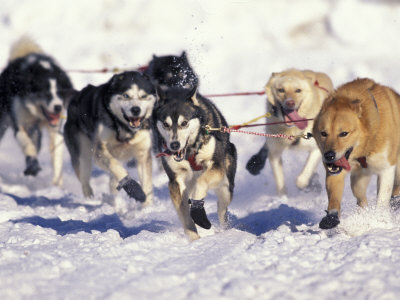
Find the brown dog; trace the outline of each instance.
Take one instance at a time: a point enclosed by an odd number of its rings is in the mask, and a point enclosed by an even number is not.
[[[377,173],[378,179],[378,186],[377,207],[388,207],[391,197],[398,195],[400,191],[400,169],[398,169],[400,149],[400,135],[397,131],[400,126],[400,96],[393,90],[388,87],[380,85],[369,79],[357,79],[339,87],[324,104],[314,123],[313,135],[321,151],[326,172],[326,188],[329,201],[327,215],[321,221],[319,225],[321,229],[329,229],[338,225],[344,186],[344,180],[347,173],[351,172],[351,188],[359,206],[363,207],[367,206],[366,189],[372,175]]]

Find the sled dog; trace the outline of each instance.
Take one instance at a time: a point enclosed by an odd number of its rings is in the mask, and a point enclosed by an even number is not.
[[[280,124],[266,126],[267,133],[272,134],[283,134],[289,136],[293,136],[306,135],[312,131],[313,121],[307,121],[303,119],[313,119],[318,113],[322,104],[329,94],[334,89],[330,79],[326,74],[309,71],[301,71],[294,69],[290,69],[279,73],[273,73],[270,78],[265,87],[265,91],[267,96],[267,110],[271,115],[266,122],[287,122]],[[298,139],[292,140],[281,138],[266,138],[266,142],[259,152],[251,157],[246,166],[247,170],[253,175],[257,175],[264,166],[267,158],[269,159],[275,180],[276,188],[278,195],[285,195],[286,193],[282,162],[282,155],[283,151],[289,148],[308,151],[309,154],[303,170],[297,178],[296,184],[298,188],[303,189],[307,187],[320,159],[320,152],[314,140],[310,139]]]
[[[119,189],[124,189],[128,196],[146,204],[151,204],[153,195],[152,184],[151,137],[151,117],[156,98],[156,91],[148,76],[137,72],[125,72],[113,76],[108,82],[99,86],[88,85],[72,99],[68,109],[68,119],[65,126],[64,133],[65,141],[70,154],[74,170],[82,186],[82,190],[85,197],[93,197],[93,192],[89,183],[92,167],[92,157],[98,166],[110,174],[110,192],[115,195]],[[139,177],[141,185],[131,177],[122,163],[135,158],[137,164]]]
[[[183,89],[169,89],[165,91],[159,91],[160,101],[155,110],[154,117],[156,127],[164,143],[165,151],[161,153],[163,166],[169,179],[169,189],[171,198],[186,233],[191,240],[199,238],[195,224],[207,229],[211,226],[204,209],[204,200],[209,189],[215,189],[218,199],[218,216],[221,226],[227,226],[227,208],[232,199],[237,158],[235,145],[231,143],[229,134],[220,132],[206,132],[205,125],[215,128],[228,126],[224,118],[213,103],[196,92],[195,88],[191,90]]]
[[[52,159],[53,173],[53,184],[62,185],[63,138],[60,132],[62,124],[61,119],[64,114],[65,106],[74,93],[73,87],[70,80],[66,74],[52,58],[44,53],[40,47],[32,40],[27,37],[23,37],[13,45],[7,67],[3,71],[0,76],[0,140],[7,129],[11,125],[17,141],[25,157],[26,165],[24,176],[35,176],[42,170],[37,157],[41,147],[42,128],[47,128],[50,138],[50,151]]]
[[[198,78],[195,73],[191,66],[187,57],[186,52],[184,50],[180,56],[171,55],[163,56],[159,56],[153,55],[153,57],[145,71],[146,74],[150,76],[154,84],[156,84],[160,88],[164,90],[171,88],[184,88],[190,90],[198,86]]]
[[[350,172],[351,188],[359,206],[363,207],[367,206],[366,190],[372,174],[376,174],[378,178],[377,207],[384,207],[389,206],[391,196],[394,198],[400,194],[400,170],[399,166],[400,142],[400,135],[397,131],[400,126],[400,96],[390,88],[379,84],[369,79],[357,79],[339,87],[324,104],[314,123],[313,134],[322,154],[322,158],[326,171],[326,188],[329,201],[327,215],[321,221],[319,225],[321,229],[329,229],[338,225],[339,221],[345,176]]]

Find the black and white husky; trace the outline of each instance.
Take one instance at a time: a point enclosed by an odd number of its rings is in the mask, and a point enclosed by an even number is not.
[[[72,85],[67,75],[55,62],[52,58],[44,54],[40,47],[34,42],[28,38],[22,38],[12,47],[9,62],[7,66],[0,75],[0,139],[2,138],[7,128],[11,125],[14,131],[17,141],[25,155],[26,163],[25,175],[36,176],[41,169],[37,157],[41,144],[41,129],[44,127],[48,129],[50,137],[50,150],[53,167],[53,184],[62,185],[62,169],[63,137],[60,131],[62,124],[61,119],[64,114],[64,107],[74,92]]]
[[[114,195],[119,189],[124,189],[130,197],[147,204],[151,204],[153,195],[152,186],[152,164],[151,157],[152,139],[150,119],[157,96],[155,88],[148,76],[137,72],[125,72],[114,76],[106,83],[99,86],[89,85],[76,95],[71,101],[68,108],[68,118],[64,130],[65,141],[70,154],[74,170],[82,186],[84,197],[93,197],[93,192],[89,182],[91,175],[93,158],[97,165],[110,174],[110,190]],[[132,159],[136,159],[141,186],[132,178],[131,178],[123,164]]]
[[[227,226],[227,208],[232,199],[237,159],[236,148],[230,141],[229,133],[215,132],[207,132],[204,127],[208,125],[214,128],[228,126],[224,118],[212,102],[196,93],[196,89],[191,90],[181,89],[169,89],[165,91],[159,91],[160,100],[154,112],[154,116],[156,127],[164,142],[165,151],[161,153],[163,166],[169,178],[169,189],[171,198],[186,233],[191,240],[199,238],[195,224],[207,229],[211,226],[204,209],[204,200],[209,189],[215,189],[218,199],[218,217],[221,225]]]

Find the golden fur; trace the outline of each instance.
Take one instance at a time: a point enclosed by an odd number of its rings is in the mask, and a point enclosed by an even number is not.
[[[395,196],[399,194],[400,177],[399,170],[400,138],[398,131],[400,127],[400,96],[390,88],[376,83],[369,79],[357,79],[339,87],[323,105],[319,114],[315,120],[313,135],[321,151],[326,171],[326,188],[329,202],[328,207],[328,214],[335,211],[340,215],[341,203],[344,186],[344,180],[347,173],[351,171],[351,187],[358,204],[362,207],[367,206],[366,191],[371,175],[378,174],[378,194],[377,205],[385,207],[389,205],[391,195]],[[347,166],[341,169],[336,165]],[[334,176],[332,170],[337,171]]]
[[[294,69],[290,69],[282,72],[272,74],[265,87],[265,91],[267,96],[267,111],[271,113],[271,117],[268,118],[267,122],[278,122],[285,121],[285,117],[281,108],[290,99],[294,100],[296,110],[299,116],[305,119],[314,118],[318,113],[323,102],[328,96],[329,92],[333,91],[333,85],[331,80],[326,74],[307,70],[302,71]],[[303,170],[297,179],[296,185],[301,189],[307,187],[320,158],[318,148],[313,140],[306,140],[302,139],[294,143],[293,140],[266,138],[266,146],[269,152],[269,159],[274,175],[278,195],[286,194],[284,182],[281,155],[284,150],[295,145],[297,149],[307,150],[310,154]],[[296,136],[312,131],[313,121],[308,121],[307,125],[303,130],[292,124],[289,127],[287,124],[269,125],[266,129],[268,133],[291,135]]]

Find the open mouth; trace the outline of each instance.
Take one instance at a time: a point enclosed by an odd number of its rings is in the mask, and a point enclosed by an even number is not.
[[[135,128],[139,128],[141,125],[144,118],[138,117],[129,117],[124,113],[123,115],[125,119],[128,123],[130,127]]]
[[[298,114],[298,111],[294,109],[284,109],[281,105],[281,110],[284,117],[285,123],[286,121],[286,126],[290,127],[295,126],[302,130],[306,128],[308,124],[308,121],[306,120]]]
[[[61,114],[62,113],[52,113],[50,112],[42,106],[41,105],[41,109],[43,114],[48,121],[51,126],[53,126],[53,127],[58,125]]]
[[[297,109],[289,109],[285,108],[284,109],[282,105],[280,105],[282,113],[283,116],[285,121],[285,125],[289,127],[295,126],[300,129],[302,130],[306,128],[309,122],[302,117],[298,113]]]
[[[186,147],[184,148],[183,149],[176,152],[173,152],[172,157],[173,155],[174,160],[178,162],[182,161],[186,156]]]
[[[326,163],[327,171],[328,169],[329,174],[334,175],[340,174],[343,169],[347,170],[345,171],[350,171],[351,169],[350,165],[348,161],[350,155],[353,149],[351,146],[341,158],[332,163]]]
[[[165,143],[164,142],[163,147],[167,149],[166,150],[156,155],[156,157],[168,156],[172,156],[175,161],[179,162],[185,159],[186,158],[187,146],[187,142],[184,148],[178,151],[173,151],[168,148],[167,147]]]

